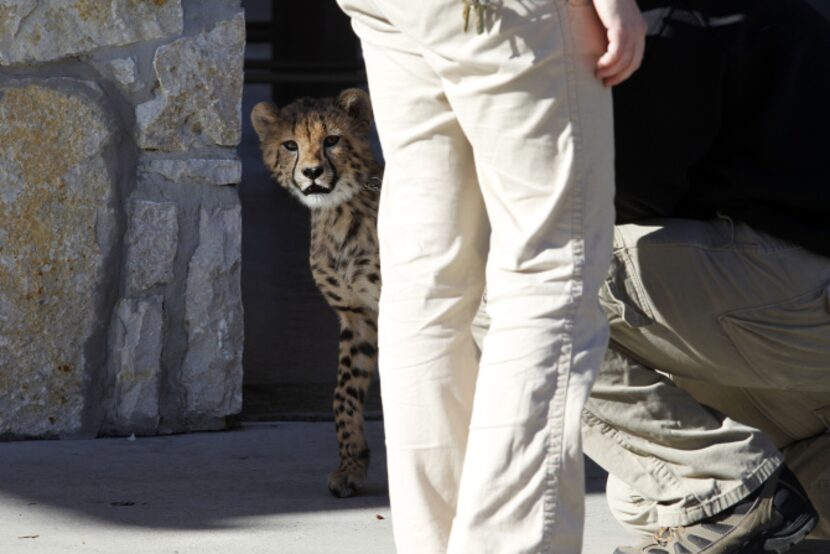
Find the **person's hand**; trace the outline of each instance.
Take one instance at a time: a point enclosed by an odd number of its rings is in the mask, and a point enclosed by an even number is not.
[[[617,85],[625,80],[639,68],[643,56],[645,45],[646,24],[637,5],[635,0],[592,0],[600,20],[605,28],[608,41],[607,51],[598,59],[596,76],[602,80],[605,86]]]

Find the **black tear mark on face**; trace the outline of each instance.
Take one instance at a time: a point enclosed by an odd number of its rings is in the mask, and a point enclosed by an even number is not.
[[[324,147],[322,150],[323,157],[325,158],[332,172],[332,176],[330,190],[334,190],[337,185],[339,181],[339,174],[337,170],[337,166],[331,158],[328,148]],[[326,136],[324,140],[324,146],[329,137],[327,135],[328,131],[327,127],[324,124],[324,136]]]
[[[291,178],[292,182],[296,188],[302,192],[302,188],[300,186],[297,182],[295,177],[296,173],[297,167],[300,157],[299,147],[294,153],[295,158],[291,173]]]

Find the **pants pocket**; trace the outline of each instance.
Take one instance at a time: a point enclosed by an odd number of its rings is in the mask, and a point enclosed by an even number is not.
[[[820,288],[779,303],[737,310],[721,315],[718,320],[735,347],[764,384],[779,388],[797,390],[830,390],[830,282]],[[751,382],[745,385],[752,388]]]
[[[631,328],[638,328],[647,326],[654,322],[653,316],[635,272],[631,270],[627,250],[621,249],[614,253],[608,275],[600,291],[600,302],[607,314],[619,317]]]
[[[829,405],[813,410],[813,412],[819,420],[824,423],[828,430],[830,430],[830,405]]]

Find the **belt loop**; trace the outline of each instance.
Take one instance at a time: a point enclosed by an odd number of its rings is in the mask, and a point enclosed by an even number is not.
[[[720,210],[716,211],[716,216],[729,224],[729,239],[726,245],[728,247],[733,247],[736,239],[735,224],[732,218],[728,215],[724,213]]]

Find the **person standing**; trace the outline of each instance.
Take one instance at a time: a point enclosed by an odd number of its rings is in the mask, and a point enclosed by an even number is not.
[[[401,0],[338,0],[361,40],[378,131],[386,162],[378,219],[382,282],[379,316],[379,360],[393,527],[398,553],[577,553],[581,548],[584,490],[580,429],[582,410],[608,342],[607,320],[596,297],[610,260],[613,222],[613,129],[609,87],[623,81],[637,68],[643,53],[645,25],[634,0],[432,0],[418,4]],[[491,324],[479,357],[470,329],[486,283]]]

